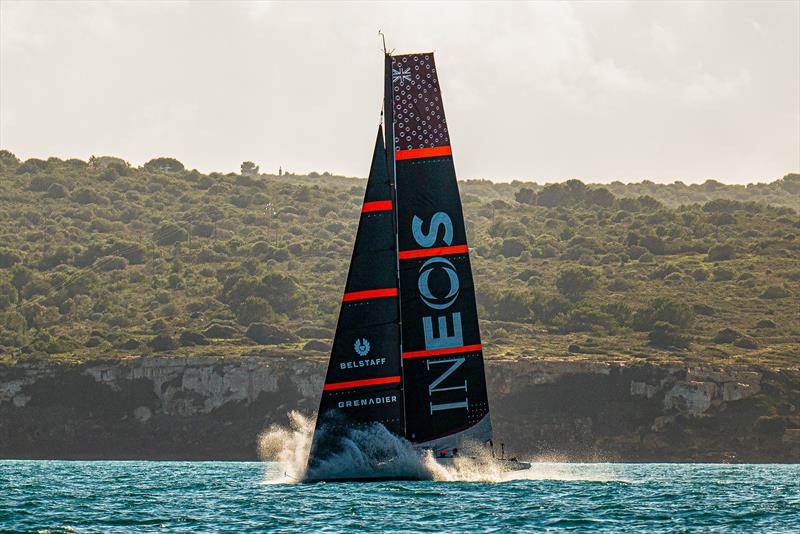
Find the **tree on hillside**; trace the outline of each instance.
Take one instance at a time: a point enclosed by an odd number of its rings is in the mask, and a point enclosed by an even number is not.
[[[588,291],[596,285],[596,281],[594,273],[590,269],[583,267],[570,267],[563,270],[559,275],[556,282],[557,289],[564,296],[572,300],[578,300]]]
[[[8,165],[10,167],[19,165],[19,160],[16,155],[11,152],[7,150],[3,149],[4,150],[0,150],[0,164],[4,165]]]
[[[515,199],[518,203],[525,204],[536,204],[536,192],[532,189],[523,187],[515,193]]]
[[[158,157],[150,160],[143,166],[145,170],[153,172],[178,172],[184,170],[184,165],[176,159],[167,157]]]
[[[247,175],[251,176],[259,174],[259,168],[256,164],[251,161],[243,161],[240,168],[242,175]]]

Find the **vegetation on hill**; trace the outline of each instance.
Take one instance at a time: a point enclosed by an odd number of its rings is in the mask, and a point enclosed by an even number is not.
[[[365,184],[363,180],[313,173],[307,176],[259,174],[253,162],[244,162],[240,174],[201,173],[165,156],[135,169],[119,158],[20,160],[0,150],[0,358],[110,358],[159,353],[201,354],[212,351],[235,355],[259,345],[277,345],[281,350],[326,349],[333,333]],[[589,186],[576,180],[543,186],[527,183],[496,184],[486,181],[464,181],[461,186],[488,358],[565,356],[588,358],[747,362],[797,366],[800,343],[800,176],[793,174],[765,185],[731,186],[711,181],[699,185],[639,183]]]

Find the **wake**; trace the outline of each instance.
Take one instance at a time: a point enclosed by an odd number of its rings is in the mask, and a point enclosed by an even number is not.
[[[315,426],[315,418],[293,411],[288,414],[289,426],[273,425],[260,434],[258,440],[260,458],[266,462],[274,462],[264,480],[264,484],[290,484],[302,482],[306,478],[321,479],[346,476],[354,478],[373,476],[404,478],[448,482],[506,482],[518,480],[575,480],[604,482],[619,479],[613,476],[608,465],[539,461],[534,461],[530,470],[509,471],[487,450],[478,456],[449,459],[446,464],[436,460],[431,451],[419,452],[408,441],[391,433],[379,424],[350,429],[341,440],[341,450],[315,465],[313,472],[307,472],[307,463]]]

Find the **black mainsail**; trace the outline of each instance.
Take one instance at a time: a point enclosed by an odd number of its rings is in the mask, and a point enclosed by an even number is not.
[[[433,53],[387,56],[391,72],[384,99],[391,112],[386,114],[387,132],[392,132],[390,164],[396,185],[399,276],[406,424],[405,437],[413,443],[450,454],[453,448],[463,447],[466,442],[481,443],[491,439],[491,427],[478,320],[469,254],[450,141]]]
[[[417,447],[434,449],[437,456],[452,456],[456,449],[489,441],[492,433],[473,281],[461,203],[433,54],[386,55],[384,109],[386,144],[379,129],[363,207],[323,392],[308,467],[341,450],[349,429],[378,422],[392,433],[405,438]]]

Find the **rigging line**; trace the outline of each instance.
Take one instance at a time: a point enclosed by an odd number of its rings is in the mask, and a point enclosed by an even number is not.
[[[400,290],[399,232],[398,206],[396,166],[394,139],[394,113],[391,104],[387,105],[387,98],[391,99],[392,92],[391,57],[385,58],[384,90],[383,106],[386,110],[384,130],[384,148],[388,174],[390,178],[392,199],[392,210],[395,256],[395,279],[398,290],[397,307],[398,319],[397,323],[400,360],[400,371],[401,381],[399,386],[402,393],[403,425],[403,436],[407,436],[407,424],[404,362],[402,357],[403,349],[403,328],[402,301],[399,294]],[[391,139],[391,144],[386,142]]]

